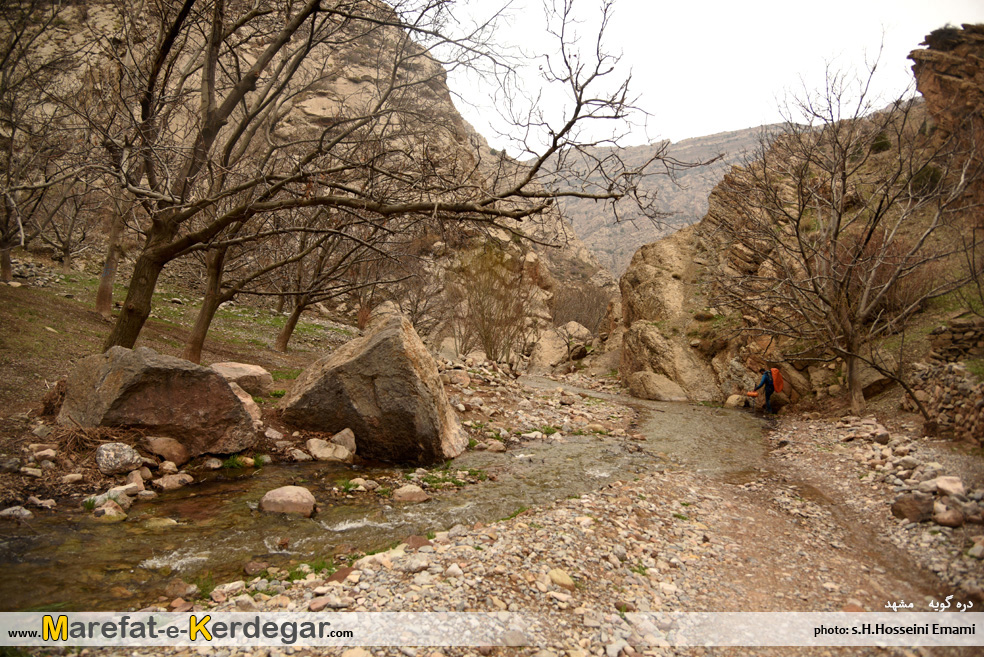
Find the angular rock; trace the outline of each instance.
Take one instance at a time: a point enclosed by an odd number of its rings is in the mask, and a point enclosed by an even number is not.
[[[631,374],[626,378],[631,396],[643,399],[659,401],[687,401],[687,394],[677,383],[662,375],[646,371],[639,371]]]
[[[355,454],[357,450],[357,445],[355,436],[351,429],[347,428],[331,436],[330,442],[345,447],[353,454]]]
[[[314,511],[316,501],[313,495],[308,489],[298,486],[284,486],[267,492],[260,501],[259,507],[261,511],[277,513],[285,513],[298,514],[309,518]]]
[[[272,390],[273,382],[272,375],[265,369],[256,365],[233,362],[214,363],[209,367],[217,372],[227,380],[238,385],[244,390],[252,395],[267,397]]]
[[[965,521],[964,515],[959,510],[951,508],[939,513],[934,514],[933,518],[932,518],[935,523],[942,526],[954,528],[962,526]]]
[[[95,454],[96,465],[102,474],[109,475],[127,473],[139,467],[142,463],[142,457],[133,447],[120,443],[105,443],[97,447]]]
[[[174,463],[178,466],[184,465],[192,458],[185,446],[175,439],[167,437],[157,436],[157,437],[145,437],[142,442],[143,448],[152,453]]]
[[[230,382],[229,385],[233,392],[242,404],[252,420],[254,429],[258,432],[262,430],[262,412],[258,405],[253,399],[251,395],[235,383]]]
[[[66,484],[70,484],[80,482],[83,478],[83,474],[73,473],[65,476],[61,478],[61,483]]]
[[[364,336],[350,341],[303,372],[282,402],[284,422],[298,427],[317,431],[338,432],[350,427],[354,432],[358,453],[365,458],[393,462],[432,462],[457,456],[466,448],[467,440],[449,404],[434,361],[407,319],[393,315],[384,315],[368,327]]]
[[[428,495],[418,486],[411,484],[407,484],[393,491],[392,499],[397,502],[423,502],[430,499]]]
[[[966,490],[960,478],[955,476],[941,476],[934,479],[936,486],[936,492],[940,495],[947,496],[966,495]]]
[[[324,461],[350,463],[354,462],[354,454],[342,445],[331,443],[321,439],[309,439],[306,443],[307,450],[313,458],[320,461]]]
[[[903,495],[892,504],[891,510],[893,515],[898,518],[903,518],[911,522],[922,522],[932,518],[934,510],[934,500],[932,496],[917,492]]]
[[[176,358],[159,354],[145,347],[130,350],[122,347],[114,347],[105,353],[88,357],[79,362],[68,377],[65,400],[57,419],[60,424],[73,426],[77,423],[83,427],[116,426],[143,428],[179,440],[192,457],[207,453],[234,453],[253,446],[258,438],[251,417],[226,380],[213,370]]]

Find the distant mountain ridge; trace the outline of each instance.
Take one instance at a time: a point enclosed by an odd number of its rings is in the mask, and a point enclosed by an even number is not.
[[[578,236],[600,263],[618,277],[624,272],[636,251],[642,246],[699,221],[707,212],[709,194],[733,165],[741,164],[744,156],[755,152],[763,133],[780,129],[780,124],[757,127],[686,139],[676,143],[663,142],[620,149],[621,158],[630,166],[641,166],[659,148],[668,144],[667,156],[681,162],[707,161],[721,154],[721,159],[708,165],[676,172],[674,180],[664,175],[650,177],[642,183],[641,188],[657,194],[657,207],[670,215],[657,226],[629,208],[628,201],[621,206],[627,219],[616,225],[609,205],[581,199],[565,199],[561,205],[562,214],[573,226]],[[598,148],[595,153],[600,157],[610,152],[611,148]]]

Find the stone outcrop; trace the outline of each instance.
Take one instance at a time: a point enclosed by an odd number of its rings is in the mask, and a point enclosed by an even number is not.
[[[713,337],[713,320],[718,317],[693,284],[699,268],[705,263],[699,255],[700,246],[695,228],[690,227],[640,249],[620,281],[623,326],[620,374],[624,382],[637,392],[644,392],[643,382],[668,380],[676,384],[690,401],[722,401],[732,394],[749,387],[755,376],[737,360],[730,341]],[[639,372],[647,372],[662,378],[634,376]]]
[[[67,378],[65,399],[57,420],[62,425],[89,427],[103,426],[139,428],[176,439],[193,456],[209,453],[234,453],[253,446],[258,438],[252,419],[225,379],[212,370],[175,357],[163,355],[144,347],[132,350],[115,346],[105,353],[83,358]]]
[[[227,380],[236,384],[251,395],[266,396],[271,392],[273,384],[272,375],[262,367],[256,365],[233,362],[213,363],[210,367],[217,372]]]
[[[393,462],[430,462],[455,457],[464,450],[467,440],[449,404],[434,361],[407,319],[399,315],[384,315],[371,323],[362,337],[353,340],[304,370],[282,402],[283,420],[290,425],[311,430],[335,433],[350,427],[354,433],[358,454],[364,458]]]
[[[591,343],[592,335],[590,330],[576,322],[570,321],[560,327],[552,328],[544,331],[534,346],[530,357],[529,368],[530,372],[535,374],[551,372],[557,366],[581,359],[587,354],[586,347]]]

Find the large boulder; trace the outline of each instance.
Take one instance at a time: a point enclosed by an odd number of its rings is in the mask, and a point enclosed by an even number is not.
[[[631,396],[643,399],[659,401],[687,401],[686,392],[675,382],[662,375],[646,371],[633,372],[626,378]]]
[[[535,344],[531,353],[529,365],[531,373],[548,373],[568,358],[568,350],[566,341],[556,329],[551,328],[543,332]]]
[[[251,395],[266,396],[271,392],[273,384],[272,375],[262,367],[255,365],[233,362],[212,363],[211,368],[217,372],[227,380],[236,384]]]
[[[434,361],[407,319],[399,315],[386,314],[371,322],[363,336],[347,343],[330,355],[314,363],[301,374],[281,403],[283,410],[282,419],[292,426],[315,431],[334,433],[349,428],[354,432],[358,452],[363,458],[394,462],[412,462],[427,463],[455,457],[465,449],[467,440],[448,401]]]
[[[61,425],[89,427],[104,426],[139,428],[178,440],[192,457],[207,453],[234,453],[253,446],[258,438],[252,419],[225,379],[213,370],[178,358],[159,354],[146,347],[131,350],[121,347],[114,347],[105,353],[84,358],[76,366],[67,379],[65,400],[57,420]]]

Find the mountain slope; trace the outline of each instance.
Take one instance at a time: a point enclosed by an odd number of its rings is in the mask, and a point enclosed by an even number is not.
[[[580,238],[601,264],[608,268],[616,277],[624,273],[634,253],[642,246],[700,220],[707,212],[707,199],[711,191],[732,165],[741,163],[746,155],[754,154],[763,130],[771,130],[778,126],[764,126],[682,140],[676,143],[658,142],[654,144],[621,149],[620,155],[629,167],[641,166],[659,149],[665,147],[667,157],[683,162],[705,162],[722,154],[720,159],[708,165],[679,171],[672,177],[665,175],[650,176],[641,186],[645,191],[656,194],[656,207],[669,215],[657,225],[630,209],[626,201],[619,209],[626,219],[616,224],[609,205],[578,199],[565,200],[561,207],[564,215],[571,223]],[[595,154],[600,158],[608,154],[611,149],[596,149]]]

